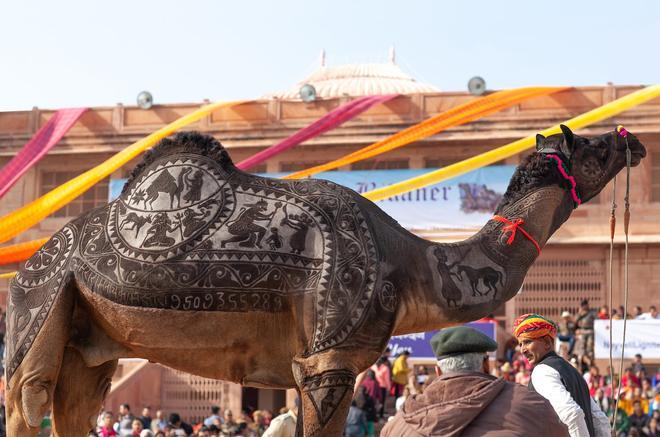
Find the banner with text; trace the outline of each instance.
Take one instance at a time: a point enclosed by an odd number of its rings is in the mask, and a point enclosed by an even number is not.
[[[378,206],[401,224],[404,228],[425,230],[434,229],[466,229],[482,227],[490,218],[505,191],[516,166],[501,165],[482,168],[444,182],[412,191],[377,202]],[[332,171],[318,174],[316,178],[329,180],[362,193],[426,173],[429,169],[408,170],[400,170]],[[117,179],[110,182],[110,201],[118,196],[126,179]],[[270,177],[279,177],[286,173],[277,173],[264,175]]]
[[[633,358],[637,354],[641,354],[644,359],[660,359],[660,319],[651,319],[649,320],[628,320],[627,322],[624,355],[624,358]],[[595,358],[608,358],[610,351],[610,320],[595,320]],[[613,356],[616,358],[621,356],[621,350],[623,335],[623,320],[612,320],[612,334]]]
[[[418,358],[435,359],[435,356],[431,348],[430,343],[431,338],[440,330],[395,336],[390,339],[388,346],[391,350],[391,355],[395,356],[406,350],[411,353],[411,358]],[[471,327],[480,331],[497,342],[497,324],[493,322],[472,322],[465,325]]]

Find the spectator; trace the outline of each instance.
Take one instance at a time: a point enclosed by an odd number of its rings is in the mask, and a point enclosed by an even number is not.
[[[406,350],[399,355],[394,362],[392,372],[392,377],[394,392],[393,394],[395,398],[399,397],[403,391],[403,389],[408,383],[409,375],[411,371],[410,367],[408,365],[408,357],[410,356],[410,352]]]
[[[602,411],[607,411],[609,410],[610,402],[609,397],[605,396],[605,392],[602,388],[598,388],[595,393],[594,397],[594,401],[597,403],[601,410]]]
[[[224,422],[221,428],[222,432],[230,435],[237,432],[238,428],[238,424],[233,417],[233,412],[229,409],[224,410]]]
[[[625,318],[629,320],[631,318],[629,313],[627,313],[623,305],[621,305],[620,307],[619,305],[618,314],[621,316],[618,318],[623,319],[624,317],[625,314]]]
[[[568,355],[572,354],[575,342],[576,325],[572,318],[571,313],[567,311],[563,311],[561,315],[561,320],[558,325],[558,335],[557,337],[560,342],[565,342],[568,346]]]
[[[293,409],[289,409],[286,413],[279,415],[272,420],[268,428],[262,437],[289,437],[294,436],[296,427],[298,410],[300,406],[300,398],[295,398],[295,406]]]
[[[641,306],[635,306],[633,312],[633,318],[636,319],[641,319],[639,318],[643,315],[643,311]]]
[[[597,315],[597,318],[600,320],[608,320],[610,316],[609,311],[609,307],[606,305],[602,305],[604,306],[601,306]]]
[[[631,429],[636,429],[642,434],[646,434],[648,430],[648,426],[650,418],[642,409],[641,403],[638,399],[633,402],[633,412],[629,417]]]
[[[367,437],[373,437],[375,430],[375,423],[378,419],[375,402],[373,398],[369,394],[364,386],[359,386],[357,395],[355,399],[357,407],[364,411],[367,423]]]
[[[140,433],[140,437],[154,437],[154,433],[150,430],[149,429],[145,429]]]
[[[349,409],[348,416],[346,420],[344,431],[344,437],[364,437],[367,432],[367,421],[365,412],[357,406],[356,400],[353,400]]]
[[[99,437],[112,437],[118,435],[113,426],[113,416],[111,412],[107,412],[103,414],[103,423],[99,431]]]
[[[175,437],[186,437],[190,434],[192,434],[192,428],[189,432],[183,428],[183,423],[178,413],[171,413],[169,416],[169,421],[168,426],[171,430],[171,435]]]
[[[133,420],[132,425],[132,432],[131,437],[140,437],[140,435],[143,429],[143,425],[142,421],[138,418],[137,418]]]
[[[576,338],[579,345],[577,352],[578,356],[581,356],[589,354],[593,352],[594,330],[595,313],[590,309],[588,300],[581,300],[580,308],[575,322],[576,328]]]
[[[644,320],[649,320],[660,319],[660,315],[657,310],[655,305],[653,305],[649,307],[649,312],[647,313],[643,313],[639,318],[639,319]]]
[[[660,430],[658,424],[658,420],[654,417],[650,419],[648,428],[647,437],[660,437]]]
[[[557,328],[554,322],[537,314],[525,314],[514,320],[514,334],[521,344],[521,351],[533,367],[530,388],[541,395],[549,401],[562,422],[566,425],[571,436],[606,436],[610,434],[610,427],[606,416],[590,396],[588,388],[582,374],[578,372],[554,352],[554,346]],[[588,302],[583,301],[581,311],[588,311]]]
[[[638,387],[640,386],[640,382],[638,378],[634,373],[632,367],[629,367],[625,369],[624,374],[621,381],[622,386],[627,388],[630,387],[635,388],[633,387]],[[634,385],[629,384],[631,381]]]
[[[162,410],[157,410],[155,419],[152,419],[151,428],[154,433],[158,431],[164,430],[167,425],[167,421]]]
[[[149,406],[145,406],[144,408],[143,406],[142,414],[139,418],[142,423],[143,427],[143,429],[151,429],[151,424],[152,420],[151,413],[151,409]]]
[[[410,396],[392,421],[386,424],[381,433],[382,437],[401,436],[459,436],[468,437],[488,435],[543,436],[559,437],[568,435],[565,427],[553,412],[549,403],[540,396],[519,385],[507,383],[490,375],[487,352],[497,350],[497,343],[477,330],[464,326],[440,330],[430,341],[437,360],[436,372],[439,376],[426,389],[423,394]]]
[[[527,368],[523,367],[516,375],[515,378],[515,382],[519,384],[524,386],[528,386],[531,376]]]
[[[618,408],[616,414],[615,433],[617,437],[626,437],[630,429],[630,421],[628,415],[624,412],[622,408]],[[608,413],[610,420],[614,413],[615,409],[614,406]]]
[[[268,426],[266,422],[266,417],[265,413],[261,410],[255,410],[252,415],[253,419],[253,423],[248,425],[248,427],[253,434],[257,436],[261,436],[264,433]]]
[[[411,392],[409,386],[405,386],[401,395],[395,399],[395,410],[396,412],[400,411],[404,404],[406,399],[410,396]]]
[[[119,410],[118,433],[120,437],[130,437],[133,435],[132,426],[133,420],[136,418],[131,413],[129,404],[124,403],[120,405]]]
[[[209,417],[205,418],[203,422],[205,426],[209,427],[214,424],[216,420],[220,426],[222,423],[222,419],[219,414],[220,412],[220,407],[218,406],[212,406],[211,409],[211,413],[212,413]]]
[[[594,397],[597,390],[604,385],[604,381],[602,376],[600,375],[598,366],[593,365],[589,367],[589,372],[584,374],[584,378],[587,383],[589,390],[590,396]]]
[[[375,404],[380,404],[382,401],[381,394],[381,390],[378,381],[376,380],[376,376],[375,372],[371,369],[367,370],[365,378],[360,386],[364,387],[366,392],[373,400]]]
[[[387,395],[391,388],[391,374],[388,357],[382,356],[371,369],[374,370],[378,384],[380,388],[381,395],[380,397],[381,401],[379,412],[379,417],[384,418],[384,410],[387,399]]]
[[[638,353],[639,354],[635,354],[634,360],[631,367],[634,374],[638,375],[638,372],[642,371],[647,372],[647,370],[645,366],[642,361],[642,355]]]

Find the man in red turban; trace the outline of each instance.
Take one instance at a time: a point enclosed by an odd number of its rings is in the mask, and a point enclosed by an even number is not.
[[[557,326],[554,321],[537,314],[526,314],[519,317],[514,321],[513,332],[521,347],[521,352],[533,367],[531,378],[528,387],[548,400],[563,423],[567,426],[571,437],[609,437],[611,433],[608,419],[589,395],[589,389],[582,375],[569,363],[554,352],[555,338],[557,334]]]

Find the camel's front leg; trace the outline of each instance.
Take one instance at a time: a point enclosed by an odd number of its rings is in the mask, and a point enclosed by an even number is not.
[[[303,359],[296,359],[293,364],[293,372],[301,397],[302,412],[297,420],[302,421],[302,426],[297,427],[297,436],[311,437],[316,436],[342,436],[345,422],[352,399],[355,379],[355,371],[344,367],[337,367],[338,364],[327,355],[316,355]]]

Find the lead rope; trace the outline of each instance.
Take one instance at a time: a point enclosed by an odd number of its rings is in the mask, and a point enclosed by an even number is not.
[[[610,239],[609,262],[609,306],[610,310],[609,317],[609,323],[610,327],[609,332],[609,366],[610,388],[611,397],[614,397],[614,388],[613,379],[614,375],[613,370],[613,346],[612,321],[613,299],[613,254],[614,238],[616,223],[616,218],[615,214],[617,206],[616,201],[616,188],[617,178],[616,174],[613,180],[612,199],[612,204],[610,217],[609,221],[610,225]],[[612,429],[612,437],[616,437],[615,432],[616,416],[615,414]]]
[[[621,388],[621,383],[623,367],[627,321],[628,296],[629,292],[628,285],[628,234],[630,218],[630,205],[629,201],[630,181],[631,155],[627,135],[627,131],[621,126],[617,126],[617,132],[624,137],[626,144],[626,190],[624,200],[624,233],[625,237],[624,260],[624,304],[623,327],[623,331],[619,372],[619,383],[618,383],[613,425],[613,436],[616,428],[616,419],[618,411]],[[610,336],[612,327],[610,324]]]

